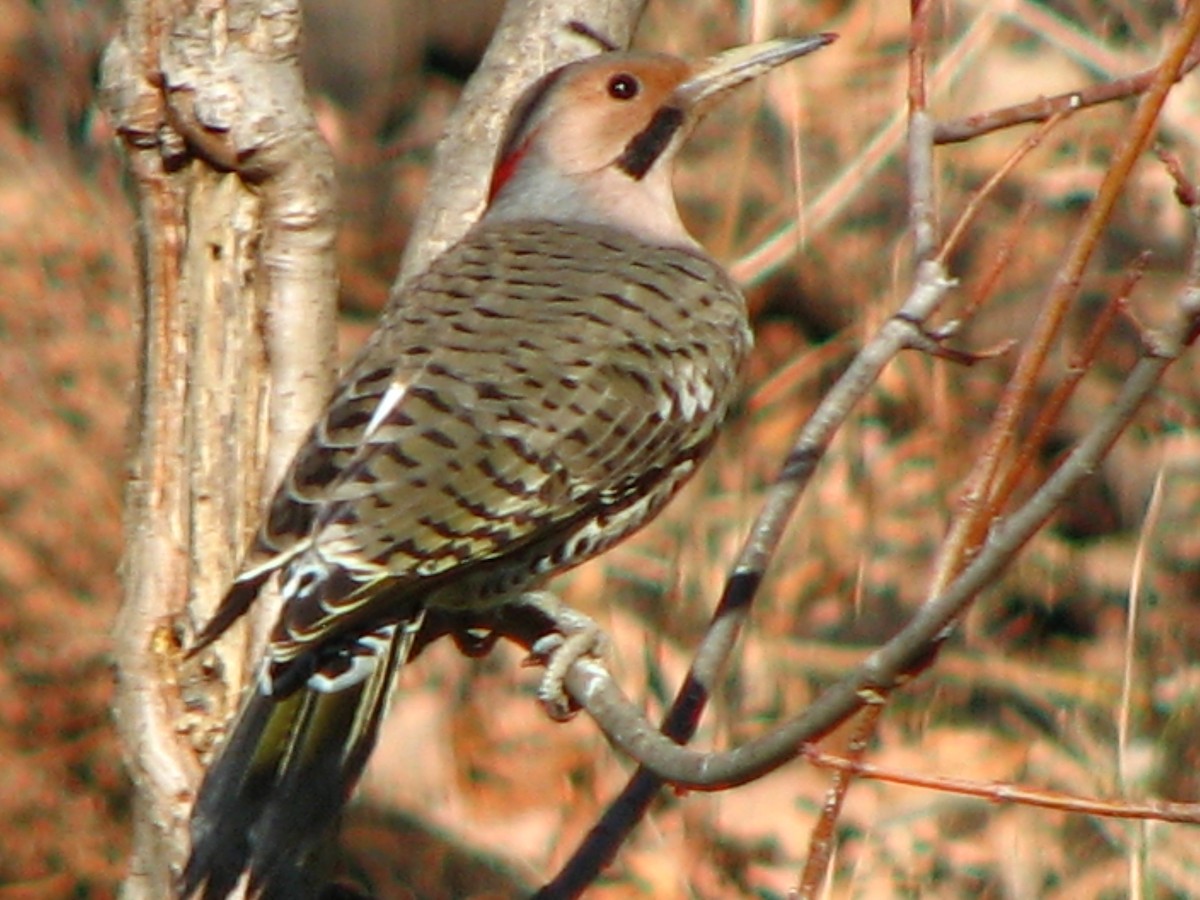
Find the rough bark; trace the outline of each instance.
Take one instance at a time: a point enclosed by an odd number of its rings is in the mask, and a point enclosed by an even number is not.
[[[102,76],[103,97],[128,152],[140,222],[140,366],[131,432],[133,444],[126,516],[125,599],[114,634],[118,681],[115,714],[135,787],[134,850],[125,897],[169,897],[171,874],[186,852],[186,817],[204,753],[236,701],[255,645],[242,634],[221,644],[216,668],[204,672],[182,664],[181,644],[221,597],[269,489],[327,394],[334,357],[333,166],[304,100],[296,58],[300,17],[291,2],[165,3],[128,0],[121,32],[107,50]]]
[[[166,898],[187,850],[186,817],[205,759],[234,707],[275,609],[260,603],[249,625],[215,646],[217,663],[202,671],[182,658],[188,636],[220,600],[269,492],[329,393],[335,341],[334,186],[332,163],[306,101],[297,61],[300,20],[297,0],[126,0],[121,31],[107,50],[102,73],[102,98],[127,152],[138,210],[142,278],[138,297],[140,354],[126,514],[125,599],[113,634],[117,673],[116,718],[135,789],[133,857],[123,895],[129,898]],[[433,189],[405,258],[404,273],[417,271],[466,229],[478,213],[503,115],[526,83],[552,66],[596,51],[587,40],[569,34],[564,24],[575,18],[625,44],[643,2],[513,0],[439,151]]]

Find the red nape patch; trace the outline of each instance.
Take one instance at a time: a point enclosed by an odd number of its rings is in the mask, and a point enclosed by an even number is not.
[[[498,161],[493,171],[492,177],[488,194],[488,205],[490,206],[501,189],[511,178],[530,149],[532,135]]]

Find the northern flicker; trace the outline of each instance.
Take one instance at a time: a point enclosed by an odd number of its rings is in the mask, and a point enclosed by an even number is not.
[[[268,579],[277,576],[284,602],[256,680],[200,788],[191,819],[192,852],[180,883],[184,897],[224,898],[247,876],[250,896],[299,899],[317,891],[303,869],[355,786],[373,746],[397,666],[403,663],[427,608],[475,609],[505,602],[615,544],[654,516],[698,466],[728,408],[751,337],[741,291],[685,230],[676,209],[671,180],[672,161],[684,139],[714,97],[831,41],[832,35],[738,47],[697,66],[664,54],[613,51],[559,68],[535,83],[515,106],[497,156],[486,212],[466,236],[396,294],[283,478],[239,575],[191,651],[209,645],[246,611]]]

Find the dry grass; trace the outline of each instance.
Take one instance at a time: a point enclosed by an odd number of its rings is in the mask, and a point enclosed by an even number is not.
[[[115,607],[123,428],[133,349],[131,223],[121,196],[60,137],[26,138],[15,101],[0,122],[0,398],[0,582],[5,653],[0,661],[0,792],[5,820],[28,837],[0,849],[0,896],[106,896],[121,874],[127,799],[107,717],[106,628]],[[620,681],[654,713],[669,699],[759,500],[798,427],[850,354],[889,314],[906,288],[908,253],[902,153],[907,5],[891,0],[756,5],[760,34],[838,30],[840,42],[718,111],[697,137],[678,182],[688,220],[714,253],[749,278],[759,337],[745,402],[710,464],[652,529],[561,582],[567,596],[611,629]],[[1107,463],[983,598],[935,664],[889,704],[868,761],[907,772],[1017,784],[1090,797],[1197,799],[1196,709],[1200,683],[1200,452],[1197,362],[1185,357]],[[756,734],[803,704],[902,624],[925,595],[933,559],[1013,361],[1011,353],[968,369],[909,353],[895,362],[837,439],[803,502],[700,743],[722,747]],[[629,772],[585,720],[555,727],[531,703],[532,674],[519,671],[512,651],[470,662],[439,645],[409,671],[363,794],[371,813],[355,823],[354,842],[376,878],[412,848],[415,868],[461,871],[438,850],[377,826],[381,810],[402,809],[506,860],[531,884],[561,861]],[[1193,827],[1105,820],[865,780],[854,785],[838,825],[830,897],[1183,897],[1200,895],[1200,846]],[[1072,88],[1150,66],[1172,19],[1171,3],[1087,0],[1056,4],[1070,29],[1037,4],[940,3],[932,109],[941,119]],[[756,784],[720,795],[664,796],[593,897],[783,897],[796,882],[830,775],[799,761]],[[1069,234],[1128,120],[1129,104],[1085,112],[1060,125],[990,199],[953,260],[956,314],[983,300],[954,344],[976,350],[1023,337]],[[1161,167],[1148,157],[1140,164],[1041,387],[1049,394],[1100,308],[1141,249],[1155,255],[1129,306],[1140,323],[1161,323],[1183,278],[1189,227]],[[1126,323],[1111,336],[1038,460],[1043,473],[1110,399],[1139,348],[1137,331]],[[638,39],[642,45],[697,55],[746,39],[749,26],[679,3],[657,0]],[[938,151],[939,199],[945,226],[1024,137],[1027,127]],[[374,221],[349,193],[347,307],[379,306],[399,248],[353,223]],[[389,165],[393,199],[413,198],[453,85],[433,75]],[[1160,137],[1197,173],[1195,75],[1168,108]],[[797,223],[804,245],[764,271],[760,247]],[[445,896],[484,896],[483,881],[440,884]],[[1129,629],[1128,608],[1140,553],[1137,619]],[[994,287],[985,287],[998,260],[1010,251]],[[1156,481],[1162,503],[1147,513]]]
[[[120,500],[128,393],[133,370],[131,217],[119,193],[73,171],[67,147],[49,140],[31,141],[7,116],[0,121],[0,351],[0,576],[2,652],[0,663],[0,797],[8,836],[0,853],[0,895],[16,897],[102,896],[110,893],[124,866],[129,795],[107,710],[111,693],[107,632],[120,595],[115,565],[120,551]],[[109,159],[107,173],[115,173],[115,159]]]

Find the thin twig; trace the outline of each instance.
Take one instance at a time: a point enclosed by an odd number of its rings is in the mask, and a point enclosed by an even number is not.
[[[949,259],[982,207],[983,202],[1025,157],[1042,143],[1051,132],[1066,118],[1069,113],[1063,112],[1051,117],[1013,151],[1000,167],[993,172],[981,187],[974,192],[951,229],[938,254],[939,259],[948,265]]]
[[[809,900],[819,896],[829,870],[836,842],[836,825],[848,791],[857,774],[851,767],[836,769],[836,775],[827,793],[820,814],[810,836],[808,853],[796,892],[796,900]],[[849,743],[847,762],[862,764],[866,753],[875,734],[884,709],[884,703],[881,697],[879,702],[869,703]]]
[[[907,161],[909,177],[909,225],[913,246],[913,257],[915,265],[933,256],[937,242],[936,209],[934,201],[933,118],[929,112],[926,79],[930,36],[929,19],[932,5],[926,0],[913,0],[910,30],[908,85]]]
[[[1149,253],[1143,253],[1136,259],[1117,291],[1093,322],[1082,344],[1069,362],[1066,373],[1045,401],[1039,403],[1036,417],[1030,427],[1027,435],[991,495],[991,502],[994,508],[1003,508],[1012,496],[1025,473],[1029,471],[1083,377],[1091,369],[1104,339],[1110,335],[1111,329],[1119,314],[1126,308],[1128,299],[1144,274],[1150,258]]]
[[[1133,75],[1112,81],[977,114],[937,125],[934,140],[939,145],[963,142],[985,134],[1024,124],[1047,121],[1058,116],[1069,115],[1079,110],[1140,95],[1149,89],[1160,69],[1156,66]],[[1200,47],[1196,47],[1188,55],[1175,78],[1176,82],[1200,64]]]
[[[1010,784],[984,783],[943,776],[923,776],[825,753],[810,745],[803,749],[804,759],[816,766],[846,772],[862,778],[980,798],[993,803],[1019,803],[1023,805],[1078,814],[1116,818],[1124,820],[1145,820],[1184,824],[1200,824],[1200,804],[1156,801],[1105,800],[1064,795],[1040,789],[1031,789]]]

